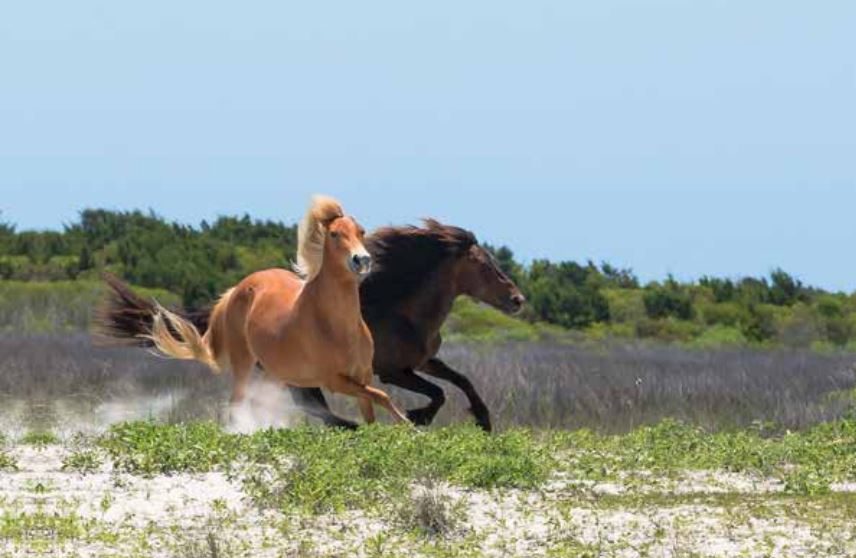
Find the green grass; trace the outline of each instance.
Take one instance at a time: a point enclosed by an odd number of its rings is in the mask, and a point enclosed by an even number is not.
[[[520,341],[535,341],[548,337],[556,337],[568,335],[567,331],[557,326],[538,323],[534,324],[502,312],[484,304],[479,303],[467,297],[459,297],[455,302],[451,313],[444,326],[443,333],[445,339],[460,342],[497,342]]]
[[[20,443],[27,445],[31,445],[42,448],[47,446],[59,443],[59,440],[56,435],[49,431],[37,430],[39,431],[30,431],[20,438]]]
[[[552,436],[555,447],[568,457],[564,467],[580,478],[595,479],[615,478],[620,472],[641,470],[667,474],[689,469],[704,469],[756,473],[784,481],[786,492],[801,494],[820,494],[828,492],[831,483],[856,480],[856,418],[817,425],[808,431],[768,437],[759,432],[743,431],[708,433],[699,428],[668,420],[654,426],[641,428],[629,434],[620,436],[601,436],[586,430],[556,433]]]
[[[0,471],[7,472],[14,471],[18,470],[17,461],[15,458],[4,451],[0,451]]]
[[[668,478],[687,470],[716,470],[755,474],[782,481],[788,494],[821,495],[829,492],[831,483],[856,480],[856,418],[819,425],[805,432],[767,436],[761,431],[710,432],[669,420],[622,435],[599,435],[587,430],[544,432],[513,430],[490,436],[473,427],[461,426],[422,431],[401,427],[375,425],[352,432],[310,427],[261,431],[252,435],[228,434],[212,422],[170,426],[141,421],[117,425],[98,442],[117,470],[144,475],[210,471],[219,469],[240,475],[257,504],[285,509],[297,507],[314,511],[360,507],[403,496],[414,481],[438,480],[469,488],[536,488],[555,472],[563,471],[576,479],[601,480],[620,479],[624,482],[646,482],[648,473]]]
[[[18,468],[16,459],[12,456],[4,449],[8,442],[7,437],[0,432],[0,471],[5,472],[16,471]]]
[[[102,459],[96,450],[90,449],[80,449],[70,453],[63,459],[62,466],[62,471],[71,471],[83,474],[87,474],[95,472],[99,469],[102,463]]]
[[[551,467],[546,446],[537,443],[527,431],[513,431],[491,436],[472,426],[420,431],[411,428],[375,425],[352,432],[310,427],[262,431],[248,436],[225,433],[216,424],[159,425],[143,421],[115,426],[101,441],[115,467],[126,472],[148,475],[185,471],[200,472],[219,468],[233,470],[244,464],[243,477],[252,496],[262,505],[281,507],[297,506],[315,511],[363,506],[401,495],[413,479],[438,479],[469,487],[534,487],[545,480]]]

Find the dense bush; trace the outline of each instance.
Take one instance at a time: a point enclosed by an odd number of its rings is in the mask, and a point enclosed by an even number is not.
[[[604,264],[536,260],[526,267],[517,261],[509,248],[487,246],[494,254],[499,265],[519,284],[529,302],[523,316],[530,324],[505,318],[471,305],[457,307],[448,331],[453,335],[487,340],[528,339],[541,335],[546,329],[530,325],[538,322],[579,330],[592,337],[638,337],[710,345],[739,343],[817,348],[856,347],[856,298],[808,287],[781,269],[773,270],[769,277],[736,279],[704,277],[696,282],[679,282],[672,277],[642,286],[631,271]],[[58,306],[83,307],[79,296],[62,294],[67,280],[95,281],[101,270],[110,270],[138,286],[174,292],[185,306],[196,307],[209,303],[217,294],[250,272],[272,266],[285,266],[295,257],[296,227],[244,217],[225,217],[194,227],[167,222],[152,213],[84,210],[78,222],[69,225],[61,232],[16,231],[11,225],[0,222],[0,279],[36,282],[54,281],[58,290],[50,303],[34,289],[23,302],[0,298],[0,327],[22,327],[39,331],[67,329],[82,322],[83,311],[72,309],[64,312],[72,317],[57,318]],[[35,304],[28,312],[22,306]],[[44,317],[49,306],[53,315]]]
[[[689,292],[681,287],[674,279],[670,278],[663,286],[655,283],[647,288],[643,298],[646,311],[648,316],[654,319],[672,317],[682,320],[690,320],[693,316],[693,307]]]
[[[179,294],[186,305],[204,305],[240,277],[260,268],[285,265],[295,255],[296,227],[271,222],[254,221],[249,218],[220,217],[212,224],[204,222],[197,228],[167,222],[153,214],[138,212],[116,212],[101,210],[84,210],[78,223],[67,226],[62,233],[50,231],[38,232],[26,231],[17,233],[7,224],[0,231],[0,278],[29,281],[52,281],[95,277],[99,270],[108,269],[141,286],[165,289]]]

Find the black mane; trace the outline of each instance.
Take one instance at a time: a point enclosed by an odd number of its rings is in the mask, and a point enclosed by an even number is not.
[[[387,311],[422,287],[436,269],[447,260],[461,256],[477,243],[475,235],[470,231],[457,227],[444,225],[433,219],[425,219],[423,227],[409,226],[380,228],[365,239],[365,244],[373,259],[373,271],[362,283],[360,289],[361,303],[364,313],[379,313]]]

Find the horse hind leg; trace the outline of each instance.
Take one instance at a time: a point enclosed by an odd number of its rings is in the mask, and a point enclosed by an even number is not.
[[[232,391],[230,399],[229,416],[231,427],[241,432],[246,432],[254,429],[257,422],[252,409],[247,407],[247,399],[248,389],[252,378],[253,368],[255,364],[255,357],[248,351],[231,351],[229,357],[233,378]]]
[[[370,398],[359,398],[358,401],[361,413],[364,420],[366,424],[371,424],[375,422],[375,418],[374,405]]]
[[[405,415],[392,402],[388,395],[383,391],[373,387],[361,384],[349,376],[343,375],[336,375],[329,380],[328,387],[333,391],[356,397],[360,399],[360,407],[367,421],[373,418],[373,409],[368,417],[366,414],[366,401],[370,404],[376,404],[385,408],[392,416],[395,422],[402,422],[411,424]]]

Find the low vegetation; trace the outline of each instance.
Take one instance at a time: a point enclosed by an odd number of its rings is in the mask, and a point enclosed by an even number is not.
[[[229,377],[211,375],[203,366],[155,358],[138,349],[95,347],[87,335],[7,335],[0,336],[0,424],[6,433],[0,464],[7,472],[0,490],[0,544],[9,555],[94,556],[120,555],[135,558],[286,556],[309,558],[405,556],[439,558],[522,556],[853,556],[856,552],[856,418],[853,411],[856,380],[851,354],[805,350],[710,349],[643,343],[541,341],[489,343],[451,342],[444,347],[443,359],[472,377],[493,412],[498,433],[487,435],[469,424],[465,401],[453,388],[436,428],[420,429],[380,424],[350,432],[318,427],[295,413],[286,422],[291,428],[266,428],[242,435],[227,429]],[[393,389],[392,396],[410,408],[424,402]],[[334,397],[338,412],[355,416],[357,412]],[[277,412],[290,414],[286,398]]]
[[[404,556],[443,558],[522,556],[851,556],[856,549],[856,462],[856,418],[846,418],[798,432],[776,432],[763,428],[714,433],[671,420],[618,435],[578,432],[513,430],[493,437],[467,425],[424,431],[380,424],[353,432],[310,427],[231,434],[212,423],[160,424],[149,421],[119,423],[100,436],[55,437],[39,445],[19,443],[12,451],[23,456],[26,470],[4,477],[0,510],[0,541],[9,555],[124,555],[132,558],[274,556],[329,558],[340,556]],[[101,458],[80,469],[67,464],[79,462],[84,451]]]
[[[784,483],[784,491],[801,494],[820,494],[829,492],[831,483],[856,481],[856,418],[820,424],[806,431],[771,435],[760,426],[754,429],[709,433],[700,428],[669,420],[619,436],[601,436],[587,430],[556,432],[551,440],[567,459],[565,466],[574,476],[595,480],[614,478],[627,474],[652,473],[675,473],[688,470],[717,470],[754,474],[760,477],[772,478]]]
[[[248,491],[259,502],[272,507],[298,507],[318,511],[370,505],[394,494],[402,494],[414,479],[430,478],[476,488],[515,487],[533,487],[544,481],[549,470],[547,449],[524,431],[511,431],[493,436],[486,435],[474,427],[447,428],[420,432],[408,427],[372,426],[352,432],[315,428],[265,430],[249,436],[226,433],[213,423],[170,425],[137,422],[116,425],[101,441],[115,467],[123,471],[147,475],[181,472],[201,472],[229,467],[241,460],[255,465],[247,476]]]
[[[818,423],[845,417],[856,396],[856,372],[851,355],[797,350],[764,351],[755,349],[705,350],[646,344],[569,344],[554,342],[496,344],[446,343],[441,355],[448,364],[470,377],[492,413],[493,423],[499,431],[510,428],[565,429],[589,428],[599,432],[621,433],[672,418],[713,431],[752,427],[756,423],[777,425],[781,429],[804,429]],[[94,346],[88,336],[0,335],[0,392],[0,423],[25,424],[29,431],[50,429],[71,434],[101,424],[137,418],[151,418],[168,422],[228,420],[229,375],[212,375],[203,365],[156,358],[141,349]],[[435,424],[446,425],[471,421],[467,401],[457,389],[445,385],[448,398]],[[387,385],[395,401],[410,409],[425,404],[424,398]],[[289,406],[290,399],[285,394],[277,414],[296,424],[304,419]],[[343,398],[331,397],[337,412],[353,417],[359,414]]]
[[[818,425],[806,431],[770,435],[762,429],[709,433],[699,428],[669,420],[622,435],[599,435],[587,430],[530,432],[523,429],[490,436],[473,427],[459,426],[420,431],[403,427],[375,425],[352,432],[310,427],[261,431],[252,435],[229,434],[213,423],[170,425],[141,422],[117,424],[99,441],[117,470],[144,475],[221,470],[239,470],[249,462],[263,467],[250,469],[248,490],[261,504],[322,511],[365,506],[408,491],[411,483],[426,479],[475,488],[532,488],[541,485],[557,471],[564,471],[574,479],[596,481],[679,473],[690,470],[716,470],[752,474],[782,482],[786,492],[811,495],[829,493],[831,483],[856,481],[856,417]]]

